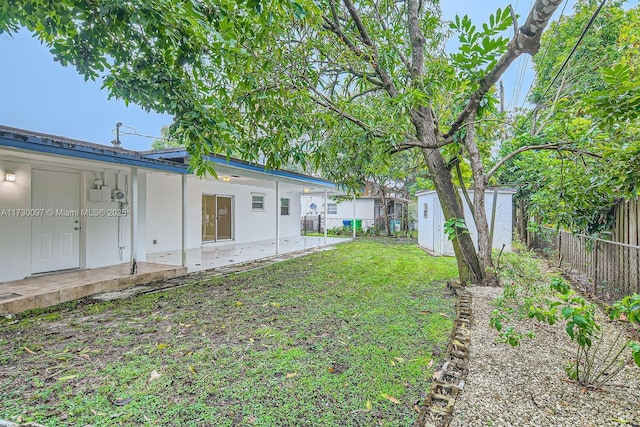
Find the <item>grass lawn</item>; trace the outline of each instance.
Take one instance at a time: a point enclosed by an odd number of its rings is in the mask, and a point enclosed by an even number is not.
[[[17,320],[0,319],[0,419],[34,421],[51,426],[69,425],[274,426],[408,426],[416,419],[415,404],[429,388],[431,375],[444,352],[453,321],[455,300],[446,294],[444,279],[456,276],[455,260],[448,258],[432,258],[413,245],[384,243],[372,239],[340,244],[337,249],[291,260],[247,273],[195,283],[185,287],[113,302],[95,303],[68,303],[55,308],[19,316]]]

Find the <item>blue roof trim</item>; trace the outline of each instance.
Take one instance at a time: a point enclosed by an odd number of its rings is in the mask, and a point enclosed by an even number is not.
[[[166,161],[144,157],[130,152],[111,149],[107,146],[102,146],[95,144],[85,144],[40,137],[0,130],[0,146],[10,147],[28,151],[51,154],[110,163],[183,174],[190,174],[186,165],[181,165]]]
[[[266,174],[274,176],[292,179],[305,182],[311,184],[326,186],[337,188],[336,184],[330,181],[289,171],[268,169],[261,165],[253,164],[235,159],[228,159],[222,156],[211,156],[205,156],[210,162],[237,168],[244,170]],[[144,155],[150,158],[163,159],[177,159],[190,157],[186,150],[177,150],[175,151],[169,151],[149,152]]]

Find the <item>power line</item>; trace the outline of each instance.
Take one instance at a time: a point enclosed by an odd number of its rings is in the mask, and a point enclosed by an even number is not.
[[[165,137],[161,136],[155,136],[142,134],[138,133],[138,132],[135,128],[121,124],[120,124],[119,128],[126,128],[131,130],[133,132],[129,132],[121,131],[118,133],[121,135],[128,135],[158,140],[167,140]],[[117,130],[117,128],[113,128],[111,133],[115,133]]]
[[[512,96],[509,105],[509,109],[518,104],[518,100],[520,95],[529,63],[529,56],[521,56],[518,60],[518,68],[516,74],[516,82]],[[533,0],[530,0],[529,9],[530,11],[533,6]],[[516,11],[518,6],[518,1],[516,1],[515,5]]]
[[[591,17],[589,21],[583,30],[582,33],[569,54],[562,64],[560,68],[552,80],[543,93],[539,101],[531,112],[527,119],[528,121],[534,113],[540,106],[544,98],[548,92],[555,83],[562,72],[563,72],[569,61],[573,55],[584,38],[587,32],[591,27],[593,23],[599,14],[607,0],[603,0],[598,7]]]
[[[555,26],[552,34],[550,40],[554,40],[557,34],[559,26],[564,15],[566,8],[568,4],[568,0],[566,0],[560,15]],[[523,99],[521,106],[522,107],[531,93],[535,80],[535,78],[529,86],[527,93]],[[544,52],[540,61],[542,63],[548,54],[549,50],[547,48]]]

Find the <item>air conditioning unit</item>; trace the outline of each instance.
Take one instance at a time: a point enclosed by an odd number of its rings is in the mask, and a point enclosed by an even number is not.
[[[124,191],[115,189],[117,190],[113,190],[113,200],[117,202],[126,203],[127,201],[126,193]]]

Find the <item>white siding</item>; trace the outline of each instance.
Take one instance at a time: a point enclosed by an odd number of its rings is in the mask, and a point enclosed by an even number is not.
[[[20,279],[31,274],[31,220],[27,218],[14,216],[5,211],[5,215],[0,217],[0,281],[4,281]],[[26,163],[0,160],[0,215],[3,209],[25,209],[31,207],[31,166]],[[13,171],[16,175],[16,182],[4,182],[5,171]]]
[[[329,196],[328,203],[337,203],[337,212],[334,214],[329,213],[327,216],[327,229],[343,227],[343,220],[352,221],[354,217],[353,208],[353,200],[347,200],[339,202],[332,201]],[[373,226],[375,221],[374,214],[374,208],[375,200],[371,198],[356,199],[356,210],[355,219],[362,219],[362,226],[364,230]],[[313,216],[324,215],[324,200],[322,195],[314,194],[312,195],[306,194],[301,196],[301,216]],[[309,208],[313,203],[318,207],[315,211]]]
[[[181,248],[182,224],[181,220],[182,212],[182,176],[165,173],[151,173],[147,175],[146,192],[146,248],[149,253],[153,253],[176,250]],[[187,202],[190,210],[200,209],[201,201],[189,198]],[[197,227],[196,231],[199,237],[200,229]]]
[[[128,214],[121,218],[112,215],[94,216],[84,216],[80,217],[85,241],[85,268],[97,268],[126,262],[130,261],[131,237],[131,177],[129,171],[121,171],[106,169],[96,169],[89,171],[85,170],[83,173],[84,189],[81,196],[81,205],[88,209],[116,210],[121,208],[128,209]],[[125,190],[125,182],[128,186],[128,203],[122,205],[118,202],[111,201],[105,202],[94,202],[89,200],[89,189],[94,186],[94,182],[97,178],[103,180],[104,184],[112,189]]]
[[[276,239],[276,215],[280,216],[280,238],[300,236],[300,194],[295,191],[288,191],[283,184],[280,189],[280,198],[290,198],[290,215],[280,215],[280,202],[276,199],[275,182],[265,181],[265,186],[247,185],[189,176],[187,182],[187,248],[195,248],[205,245],[226,244],[229,240],[222,240],[218,242],[202,242],[202,194],[232,197],[233,211],[233,243],[243,243]],[[181,248],[181,177],[167,174],[150,174],[147,179],[147,251],[151,253],[175,250]],[[252,210],[252,194],[264,194],[264,210]]]
[[[130,188],[131,178],[128,168],[111,168],[99,163],[74,159],[56,158],[12,152],[3,152],[4,159],[0,160],[0,213],[5,209],[30,209],[32,204],[32,194],[31,181],[33,168],[56,171],[79,173],[81,178],[80,209],[101,209],[105,211],[104,215],[79,215],[80,235],[80,257],[79,262],[81,268],[94,268],[128,262],[130,258],[131,215],[118,218],[105,212],[121,208],[130,209],[129,205],[122,206],[117,201],[97,202],[90,201],[89,189],[93,187],[96,179],[103,180],[108,187],[124,189],[125,181]],[[31,232],[32,226],[30,218],[5,215],[0,218],[0,281],[18,280],[31,275]],[[17,175],[16,183],[4,182],[5,171],[13,171]],[[144,240],[139,243],[139,253],[145,253]],[[140,194],[144,196],[144,177]],[[141,201],[143,212],[145,204]]]
[[[453,246],[444,233],[444,223],[447,219],[443,215],[435,191],[418,193],[418,244],[427,249],[446,255],[454,256]],[[511,250],[512,236],[512,197],[515,191],[510,189],[500,189],[498,193],[494,231],[493,244],[494,249],[501,249],[504,243],[506,252]],[[468,205],[463,203],[464,207],[465,219],[475,245],[477,246],[477,230]],[[487,219],[490,226],[494,194],[493,188],[485,191],[485,204]],[[428,204],[428,218],[424,218],[424,203]],[[473,191],[469,191],[470,196],[473,201]]]

